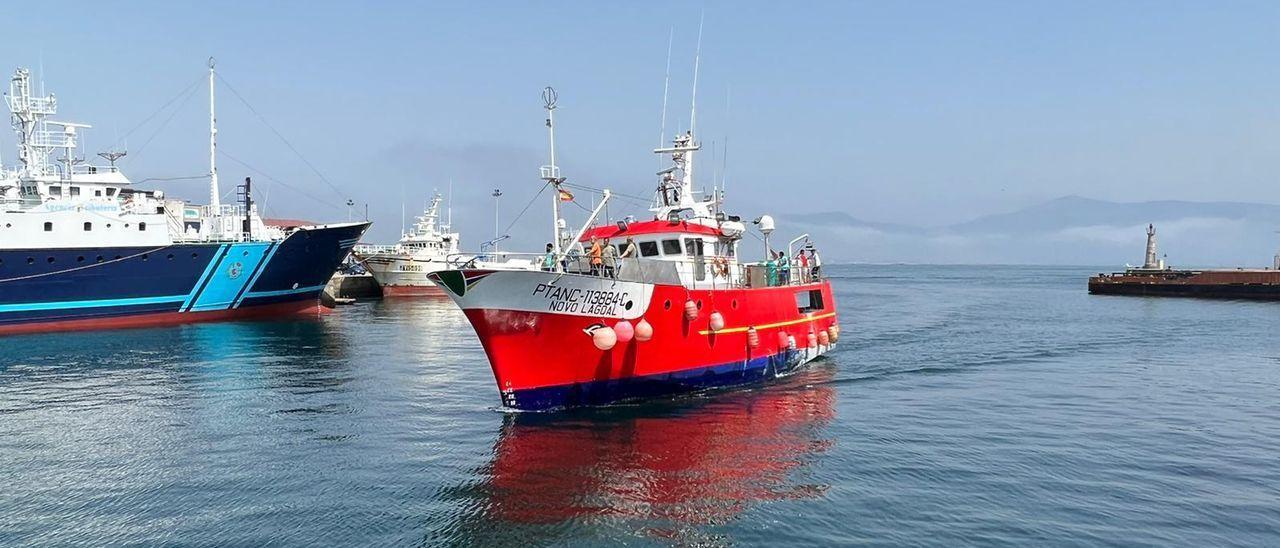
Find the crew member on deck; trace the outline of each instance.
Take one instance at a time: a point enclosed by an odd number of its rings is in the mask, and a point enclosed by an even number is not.
[[[552,243],[548,243],[546,246],[546,252],[543,259],[542,269],[546,271],[554,271],[556,259],[556,255],[554,251],[554,247]]]
[[[634,240],[630,237],[627,238],[618,262],[618,268],[619,274],[624,265],[623,259],[635,258],[638,254],[638,250]]]
[[[591,247],[588,254],[590,261],[590,271],[591,275],[598,276],[601,274],[601,269],[603,262],[603,250],[598,238],[593,236],[590,241],[591,243]]]
[[[611,245],[610,240],[605,238],[602,252],[602,260],[604,275],[608,277],[616,279],[618,252],[616,247]]]

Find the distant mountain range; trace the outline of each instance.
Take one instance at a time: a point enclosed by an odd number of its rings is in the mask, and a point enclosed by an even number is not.
[[[864,221],[840,211],[781,216],[785,223],[822,241],[827,257],[838,260],[868,262],[1067,264],[1121,266],[1142,261],[1147,223],[1155,224],[1161,253],[1168,255],[1170,264],[1188,266],[1269,266],[1280,239],[1275,230],[1280,227],[1280,205],[1236,202],[1157,201],[1122,203],[1067,196],[1011,212],[988,215],[960,223],[938,227],[925,227]]]

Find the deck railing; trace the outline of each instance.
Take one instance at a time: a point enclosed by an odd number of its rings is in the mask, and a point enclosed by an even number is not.
[[[536,270],[552,270],[569,274],[608,277],[622,281],[679,285],[689,282],[698,287],[749,288],[809,284],[823,280],[820,269],[810,268],[804,271],[794,265],[784,274],[774,266],[772,276],[768,263],[740,263],[732,261],[721,262],[710,256],[692,259],[618,258],[616,266],[611,272],[602,265],[593,268],[589,257],[581,255],[563,257],[552,269],[544,268],[546,254],[504,252],[490,255],[451,255],[449,262],[457,268],[510,268]]]

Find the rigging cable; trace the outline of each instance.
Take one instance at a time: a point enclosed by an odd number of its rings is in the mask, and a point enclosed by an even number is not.
[[[540,189],[513,220],[503,232],[504,235],[509,235],[510,231],[518,221],[528,210],[532,205],[542,194],[550,184],[548,180]]]
[[[26,280],[61,274],[94,268],[132,259],[138,257],[161,251],[168,248],[177,246],[175,244],[170,244],[134,254],[88,265],[55,271],[9,278],[0,279],[0,283],[5,283]]]
[[[135,153],[134,157],[141,154],[146,148],[164,129],[190,99],[194,94],[195,88],[191,87],[187,93],[181,104],[176,108],[169,115]]]
[[[193,88],[199,84],[205,77],[201,76],[183,89],[141,122],[133,127],[122,136],[119,136],[113,144],[109,148],[113,149],[118,145],[129,137],[133,133],[148,123],[172,104],[179,99],[189,94]]]
[[[272,182],[294,191],[301,195],[319,203],[341,211],[343,207],[324,200],[313,195],[313,194],[288,184],[252,166],[228,153],[224,147],[219,147],[218,151],[220,155],[254,172]]]
[[[229,90],[269,129],[309,168],[327,185],[340,197],[345,197],[345,193],[330,181],[310,162],[301,154],[293,144],[289,141],[273,126],[242,96],[238,92],[225,78],[218,74],[217,78],[226,85]]]

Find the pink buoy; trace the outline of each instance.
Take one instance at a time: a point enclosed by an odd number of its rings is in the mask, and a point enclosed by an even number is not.
[[[653,335],[653,327],[642,317],[639,322],[634,327],[634,335],[635,339],[641,342],[649,341]]]
[[[613,328],[616,334],[617,342],[622,343],[627,343],[635,336],[635,329],[629,321],[625,320],[618,321]]]
[[[838,328],[834,325],[833,325],[827,329],[829,336],[831,342],[834,343],[838,341]]]
[[[684,315],[686,320],[691,321],[695,320],[698,316],[698,308],[696,304],[693,300],[687,300],[684,306]]]
[[[828,332],[824,329],[817,332],[818,343],[823,346],[829,346],[830,342]]]
[[[797,349],[797,344],[796,340],[794,336],[788,335],[787,338],[787,348],[793,350]]]
[[[788,343],[789,337],[787,333],[783,331],[779,331],[777,336],[778,342],[778,347],[781,349],[788,348]]]
[[[724,319],[721,313],[714,311],[709,315],[709,327],[712,332],[724,329],[725,325]]]
[[[807,347],[813,347],[817,346],[818,342],[817,336],[814,332],[810,331],[807,336]]]
[[[747,341],[749,348],[757,348],[760,344],[760,340],[759,335],[757,331],[754,327],[749,327],[747,331]]]
[[[605,351],[612,349],[617,344],[617,335],[613,329],[609,327],[601,327],[592,331],[592,341],[596,348],[600,350]]]

